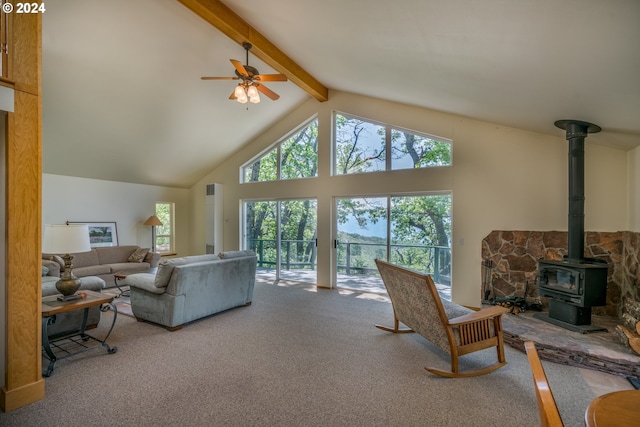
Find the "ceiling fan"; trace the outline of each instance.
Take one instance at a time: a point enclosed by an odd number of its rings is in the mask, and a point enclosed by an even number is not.
[[[239,60],[229,59],[235,68],[236,77],[201,77],[202,80],[242,80],[228,98],[232,100],[236,99],[239,103],[245,103],[248,101],[255,103],[261,102],[258,92],[261,92],[272,100],[278,100],[280,96],[265,86],[262,82],[277,81],[287,81],[287,77],[282,74],[260,74],[256,68],[248,65],[248,57],[249,51],[252,47],[251,43],[245,42],[242,45],[246,52],[246,63],[244,66]]]

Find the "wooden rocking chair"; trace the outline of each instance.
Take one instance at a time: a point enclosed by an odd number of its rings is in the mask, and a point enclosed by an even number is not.
[[[376,259],[375,261],[391,300],[394,312],[394,328],[376,325],[379,329],[395,333],[416,332],[443,350],[451,355],[451,371],[445,371],[434,368],[426,367],[427,371],[446,377],[470,377],[486,374],[506,365],[503,343],[501,316],[507,311],[504,307],[494,306],[477,311],[471,310],[446,300],[441,300],[436,287],[431,277]],[[458,358],[463,355],[492,347],[496,348],[497,360],[495,364],[474,370],[459,372]],[[399,328],[400,321],[411,329]]]

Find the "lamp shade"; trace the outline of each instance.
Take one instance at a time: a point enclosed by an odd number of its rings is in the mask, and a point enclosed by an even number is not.
[[[66,254],[83,252],[87,252],[91,250],[88,225],[84,224],[71,224],[67,225],[63,224],[58,225],[46,224],[44,230],[44,234],[42,247],[42,251],[46,253],[59,253]]]
[[[163,224],[156,215],[151,215],[144,223],[144,225],[151,226],[162,226]]]

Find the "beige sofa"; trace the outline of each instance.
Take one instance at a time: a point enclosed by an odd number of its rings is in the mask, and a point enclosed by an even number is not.
[[[115,287],[114,274],[120,272],[144,272],[152,268],[156,268],[160,259],[160,254],[150,251],[140,254],[145,250],[137,246],[132,245],[128,246],[102,247],[94,248],[88,252],[77,253],[73,254],[73,274],[79,278],[90,276],[96,276],[105,281],[105,288]],[[65,266],[60,254],[42,254],[42,265],[48,269],[47,276],[59,277]]]

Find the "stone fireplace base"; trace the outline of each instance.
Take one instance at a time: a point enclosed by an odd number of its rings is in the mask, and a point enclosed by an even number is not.
[[[628,377],[640,378],[640,357],[624,344],[616,332],[616,325],[630,324],[629,319],[638,321],[640,302],[640,233],[623,231],[619,232],[585,232],[585,257],[604,260],[608,263],[606,306],[592,308],[593,315],[592,324],[606,328],[604,332],[580,334],[534,318],[536,311],[532,309],[515,315],[504,315],[503,320],[505,343],[524,352],[524,340],[535,341],[541,357],[551,361]],[[539,296],[537,283],[539,259],[562,260],[567,253],[568,233],[559,231],[513,231],[497,230],[490,233],[482,240],[482,291],[481,300],[485,300],[485,291],[490,287],[492,298],[522,297],[528,305],[546,311],[548,307],[548,299]]]
[[[512,231],[498,230],[490,233],[482,240],[483,282],[489,280],[495,297],[520,296],[533,303],[540,303],[543,308],[547,306],[546,298],[539,298],[537,283],[538,269],[538,259],[561,260],[567,253],[568,233],[560,231]],[[585,232],[585,257],[605,260],[608,264],[606,306],[593,308],[593,315],[611,316],[622,320],[625,313],[625,303],[640,304],[640,233],[624,231],[617,232]]]
[[[517,315],[506,314],[503,318],[503,328],[505,344],[524,352],[524,342],[528,340],[534,341],[541,358],[553,362],[602,372],[628,378],[640,378],[640,357],[619,341],[614,331],[619,321],[611,316],[594,316],[593,324],[606,328],[605,332],[586,334],[577,333],[534,318],[532,312],[528,311]]]

